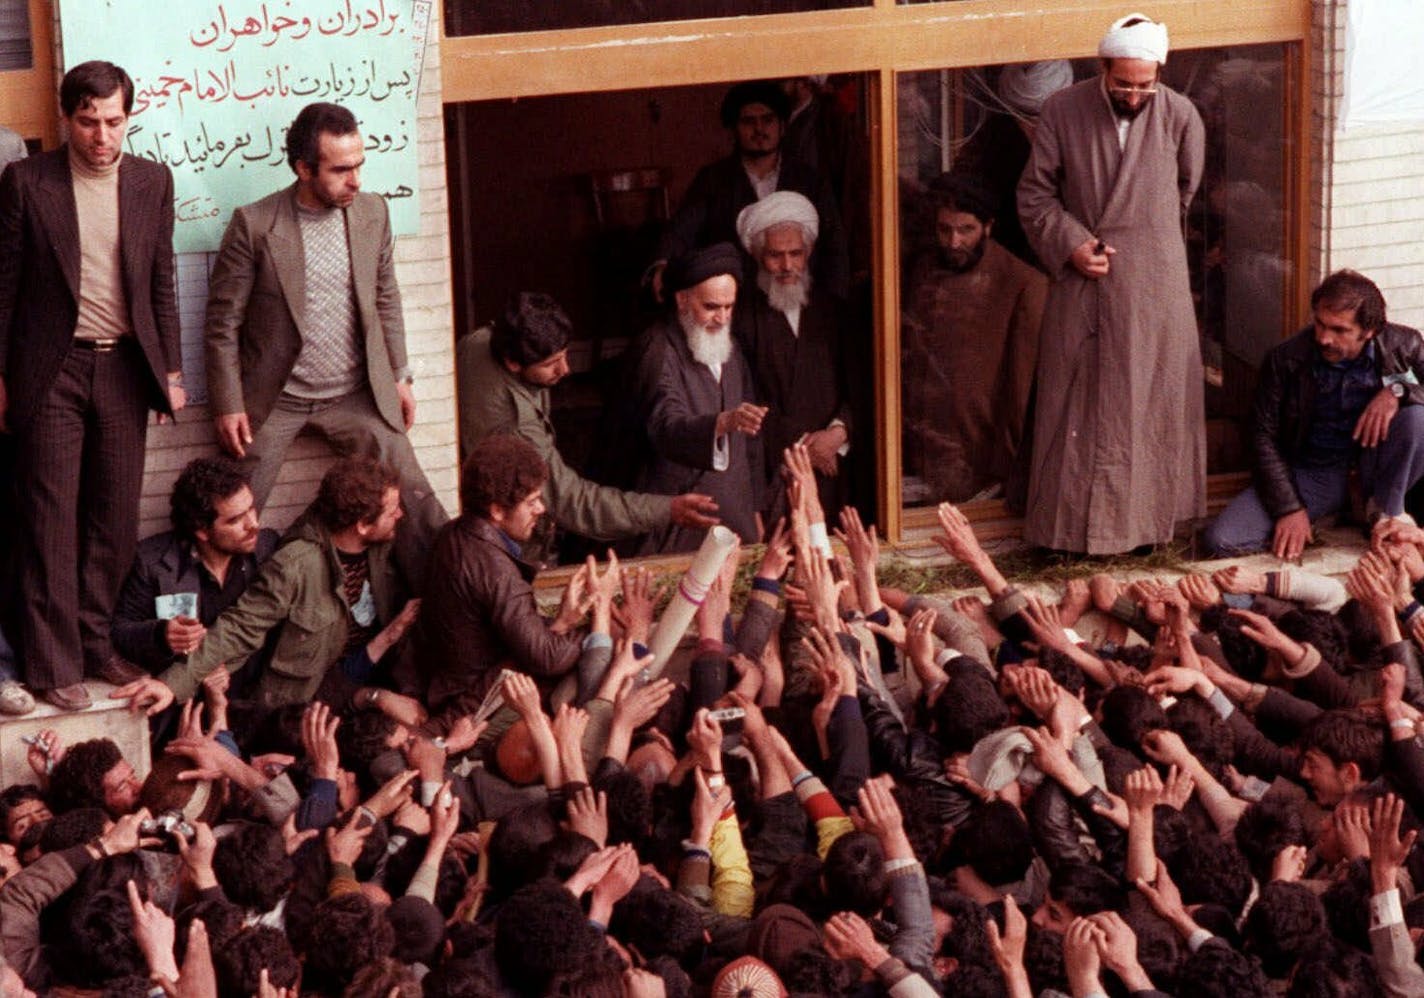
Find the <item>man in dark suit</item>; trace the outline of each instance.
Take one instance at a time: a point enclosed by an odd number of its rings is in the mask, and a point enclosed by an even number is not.
[[[415,405],[387,206],[380,196],[359,191],[365,147],[354,114],[339,105],[318,102],[302,109],[288,131],[286,148],[297,183],[233,213],[211,275],[205,329],[208,386],[220,445],[249,468],[257,506],[264,505],[292,440],[306,426],[319,430],[339,453],[371,456],[398,469],[408,528],[402,532],[400,559],[411,584],[420,585],[425,551],[448,517],[420,468],[406,432],[415,422]]]
[[[109,62],[91,61],[72,68],[61,81],[60,102],[69,140],[60,149],[11,164],[0,179],[0,423],[16,435],[22,557],[21,642],[26,680],[51,703],[63,709],[84,709],[91,701],[82,681],[86,674],[117,682],[133,675],[113,654],[108,627],[114,601],[134,554],[148,410],[171,415],[186,402],[182,382],[172,240],[174,221],[172,176],[165,166],[121,153],[135,91],[129,75]]]

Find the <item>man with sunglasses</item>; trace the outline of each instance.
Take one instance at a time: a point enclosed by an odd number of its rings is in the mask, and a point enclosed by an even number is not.
[[[1029,541],[1052,549],[1091,554],[1117,553],[1170,540],[1177,522],[1204,514],[1205,442],[1202,370],[1183,234],[1184,215],[1200,182],[1204,160],[1204,126],[1191,101],[1159,83],[1168,48],[1167,27],[1135,13],[1115,22],[1099,44],[1102,73],[1048,97],[1018,189],[1019,212],[1028,240],[1052,279],[1041,332],[1035,434],[1024,535]]]

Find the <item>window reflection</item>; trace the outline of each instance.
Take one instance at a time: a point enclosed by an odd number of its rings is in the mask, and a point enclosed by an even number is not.
[[[1019,225],[1014,192],[1029,152],[1037,111],[1048,94],[1099,72],[1096,60],[1052,61],[1033,64],[902,74],[899,85],[902,296],[903,499],[907,506],[1001,497],[1018,506],[1026,489],[1033,402],[1033,375],[1045,264],[1035,259]],[[1207,128],[1207,165],[1200,191],[1189,213],[1186,237],[1202,347],[1208,423],[1208,471],[1215,473],[1247,468],[1245,433],[1258,364],[1289,327],[1285,301],[1291,275],[1286,249],[1287,151],[1283,45],[1172,52],[1162,80],[1195,102]]]
[[[447,33],[453,36],[592,27],[737,16],[815,11],[869,5],[872,0],[448,0],[446,5]]]

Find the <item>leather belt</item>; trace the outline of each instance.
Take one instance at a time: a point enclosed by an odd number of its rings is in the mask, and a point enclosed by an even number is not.
[[[118,337],[90,339],[78,338],[73,340],[73,344],[77,347],[97,353],[111,352],[119,347],[125,342],[125,338]]]

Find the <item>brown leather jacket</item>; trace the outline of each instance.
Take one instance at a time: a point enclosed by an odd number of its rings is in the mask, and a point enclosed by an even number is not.
[[[458,699],[476,708],[505,665],[543,680],[561,676],[576,665],[583,633],[555,634],[539,611],[531,584],[537,570],[511,552],[500,530],[484,518],[467,514],[447,524],[436,540],[427,571],[427,589],[417,624],[417,646],[420,675],[428,685],[425,701],[436,714]]]

